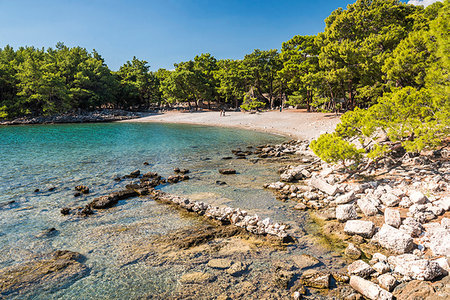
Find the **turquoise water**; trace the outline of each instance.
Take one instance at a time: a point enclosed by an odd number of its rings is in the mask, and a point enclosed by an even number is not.
[[[189,168],[191,180],[176,184],[164,186],[162,190],[215,204],[236,207],[292,225],[294,237],[297,229],[300,237],[305,216],[291,209],[294,204],[277,201],[271,192],[263,189],[262,184],[278,180],[278,164],[255,163],[250,160],[222,160],[223,156],[231,156],[231,149],[285,141],[283,137],[249,131],[211,127],[168,124],[130,123],[111,123],[105,124],[39,125],[33,126],[0,127],[0,269],[34,259],[38,255],[61,249],[79,252],[86,257],[85,264],[90,272],[79,279],[48,286],[34,288],[19,295],[8,295],[12,299],[131,299],[161,295],[180,287],[178,280],[183,273],[187,272],[186,265],[150,265],[146,262],[122,265],[130,247],[144,243],[153,237],[163,235],[172,231],[201,223],[201,218],[188,218],[170,206],[155,202],[148,197],[138,197],[122,201],[117,206],[85,218],[61,216],[60,208],[86,205],[95,197],[123,188],[130,180],[114,181],[115,177],[125,175],[137,169],[142,172],[155,171],[164,177],[171,175],[174,167]],[[313,254],[325,263],[334,259],[334,255],[327,250],[319,249],[307,238],[287,252],[272,251],[269,256],[257,259],[251,256],[245,257],[253,265],[251,275],[269,271],[271,260],[297,253]],[[89,186],[91,193],[80,197],[74,197],[74,187],[81,184]],[[218,174],[218,168],[236,168],[239,174],[228,176]],[[56,233],[46,237],[39,236],[47,228],[56,228]],[[187,265],[189,269],[202,270],[204,264]],[[216,180],[226,181],[228,185],[222,186],[215,184]]]
[[[166,191],[190,196],[217,204],[224,204],[249,210],[264,215],[274,215],[269,209],[278,204],[271,193],[262,189],[262,184],[276,178],[276,166],[270,168],[242,160],[221,160],[222,156],[231,156],[231,149],[266,143],[275,143],[283,141],[283,137],[248,131],[210,127],[166,124],[109,123],[105,124],[39,125],[33,126],[0,127],[0,268],[28,260],[37,254],[50,252],[56,249],[67,249],[80,252],[88,258],[86,264],[94,271],[83,281],[87,283],[109,281],[108,285],[95,288],[95,292],[85,292],[93,298],[100,294],[116,293],[118,287],[125,276],[114,271],[114,259],[106,254],[112,241],[101,240],[97,230],[108,230],[108,226],[141,224],[143,235],[163,234],[171,230],[193,224],[197,221],[182,218],[178,212],[169,207],[144,199],[122,201],[117,207],[85,219],[78,219],[62,216],[59,208],[86,204],[93,198],[121,188],[129,181],[116,182],[112,179],[138,169],[142,172],[155,171],[166,177],[173,174],[173,167],[187,168],[191,170],[191,181],[164,187]],[[90,195],[74,198],[74,187],[81,184],[89,186],[91,191]],[[223,178],[216,170],[225,167],[235,167],[240,175]],[[44,230],[53,227],[57,229],[57,234],[49,238],[36,237]],[[227,180],[228,186],[218,186],[214,183],[218,179]],[[155,287],[162,280],[160,276],[151,280]]]

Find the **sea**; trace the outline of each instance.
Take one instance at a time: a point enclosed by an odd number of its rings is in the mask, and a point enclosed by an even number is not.
[[[219,206],[224,205],[237,208],[295,226],[300,221],[291,208],[295,204],[278,201],[272,192],[264,189],[262,184],[277,181],[279,164],[268,164],[246,159],[223,160],[223,156],[231,156],[232,149],[253,150],[257,145],[287,141],[285,137],[246,130],[179,124],[135,123],[95,123],[91,124],[60,124],[44,125],[0,126],[0,269],[16,266],[56,250],[68,250],[81,253],[85,258],[84,263],[90,271],[82,277],[60,284],[31,287],[24,291],[6,296],[15,299],[131,299],[167,291],[175,287],[183,271],[140,264],[135,264],[128,266],[118,265],[115,251],[120,243],[127,243],[121,237],[110,239],[103,233],[119,226],[140,228],[132,238],[140,241],[167,234],[175,230],[198,224],[202,220],[186,217],[171,206],[153,201],[150,197],[138,197],[121,201],[114,207],[86,218],[63,216],[59,211],[64,207],[84,206],[94,198],[124,188],[132,179],[114,180],[136,170],[142,173],[153,171],[166,178],[174,173],[173,168],[188,168],[190,180],[158,187],[163,191],[199,200]],[[90,193],[76,197],[74,188],[78,185],[89,186]],[[238,174],[228,176],[219,174],[218,168],[235,168]],[[319,253],[325,261],[331,256],[330,252],[325,250]],[[215,181],[225,181],[226,185],[218,185]],[[55,229],[49,234],[45,233],[51,228]]]

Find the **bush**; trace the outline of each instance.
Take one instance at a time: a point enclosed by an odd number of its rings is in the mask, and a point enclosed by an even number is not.
[[[310,146],[316,155],[326,162],[331,163],[336,163],[341,162],[346,168],[346,161],[353,161],[358,163],[362,157],[363,150],[358,150],[355,145],[345,140],[335,133],[331,134],[323,134],[316,140],[312,141]]]

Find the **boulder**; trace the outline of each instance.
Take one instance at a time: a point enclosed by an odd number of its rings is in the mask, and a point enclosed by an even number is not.
[[[312,177],[310,180],[310,185],[318,189],[327,194],[332,196],[336,195],[339,191],[339,190],[338,186],[328,184],[326,181],[316,177]]]
[[[386,224],[384,224],[378,233],[374,236],[374,240],[378,243],[385,248],[393,251],[400,254],[405,253],[412,251],[415,246],[411,237],[402,231]]]
[[[410,193],[409,198],[413,204],[424,204],[427,202],[427,198],[422,192],[418,191],[413,191],[411,192]]]
[[[351,276],[350,281],[350,286],[361,294],[369,299],[374,300],[389,300],[393,299],[393,295],[389,292],[372,282],[364,279],[358,276]]]
[[[301,275],[300,279],[300,283],[306,286],[321,289],[328,289],[330,284],[330,275],[331,274],[316,270],[307,270]]]
[[[377,279],[380,286],[384,289],[390,292],[393,290],[397,283],[397,281],[394,276],[393,276],[390,274],[382,274],[384,275],[380,275]]]
[[[362,198],[357,201],[357,205],[366,216],[372,216],[377,214],[378,213],[378,209],[377,208],[369,199],[365,198]]]
[[[385,261],[381,261],[376,263],[371,267],[379,274],[384,274],[390,271],[391,269],[388,263],[384,262]]]
[[[361,260],[359,260],[354,262],[347,267],[348,273],[350,275],[356,275],[360,277],[365,278],[369,277],[371,274],[375,272],[375,271],[370,265],[365,262]]]
[[[397,206],[400,202],[401,200],[399,197],[392,193],[386,193],[380,197],[381,202],[386,206],[389,207]]]
[[[361,250],[358,249],[353,243],[349,243],[349,244],[345,250],[345,255],[352,259],[356,259],[355,260],[360,258],[362,254]]]
[[[347,221],[344,228],[344,232],[347,234],[352,235],[356,235],[354,234],[361,236],[365,238],[370,238],[373,236],[375,229],[374,223],[370,221],[350,220],[348,221]]]
[[[344,204],[348,203],[353,200],[355,199],[355,192],[353,191],[351,191],[347,193],[340,196],[335,199],[336,204]]]
[[[414,219],[410,217],[409,217],[404,220],[402,225],[400,226],[400,230],[412,236],[413,237],[419,237],[422,233],[424,230],[424,229],[421,223],[418,222]]]
[[[434,261],[430,261],[426,259],[420,259],[416,260],[406,260],[399,263],[398,259],[395,267],[394,272],[398,273],[404,276],[407,276],[413,279],[420,280],[432,280],[443,275],[445,273],[438,263]]]
[[[345,205],[340,205],[336,207],[336,219],[343,222],[348,220],[352,220],[357,218],[357,213],[355,208],[353,204],[343,204]]]
[[[384,213],[385,221],[386,224],[396,228],[399,228],[401,224],[401,220],[400,213],[398,210],[390,208],[386,208]]]

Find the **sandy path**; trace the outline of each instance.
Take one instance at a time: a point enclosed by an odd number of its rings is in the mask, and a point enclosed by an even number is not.
[[[121,121],[122,122],[147,122],[176,123],[193,124],[228,127],[234,127],[279,134],[298,139],[313,139],[326,132],[332,132],[339,121],[339,117],[329,113],[307,113],[301,110],[286,110],[282,112],[276,111],[271,111],[253,114],[240,112],[227,112],[226,115],[221,117],[219,112],[206,111],[196,112],[175,112],[175,111],[158,114],[154,114],[143,118]]]

